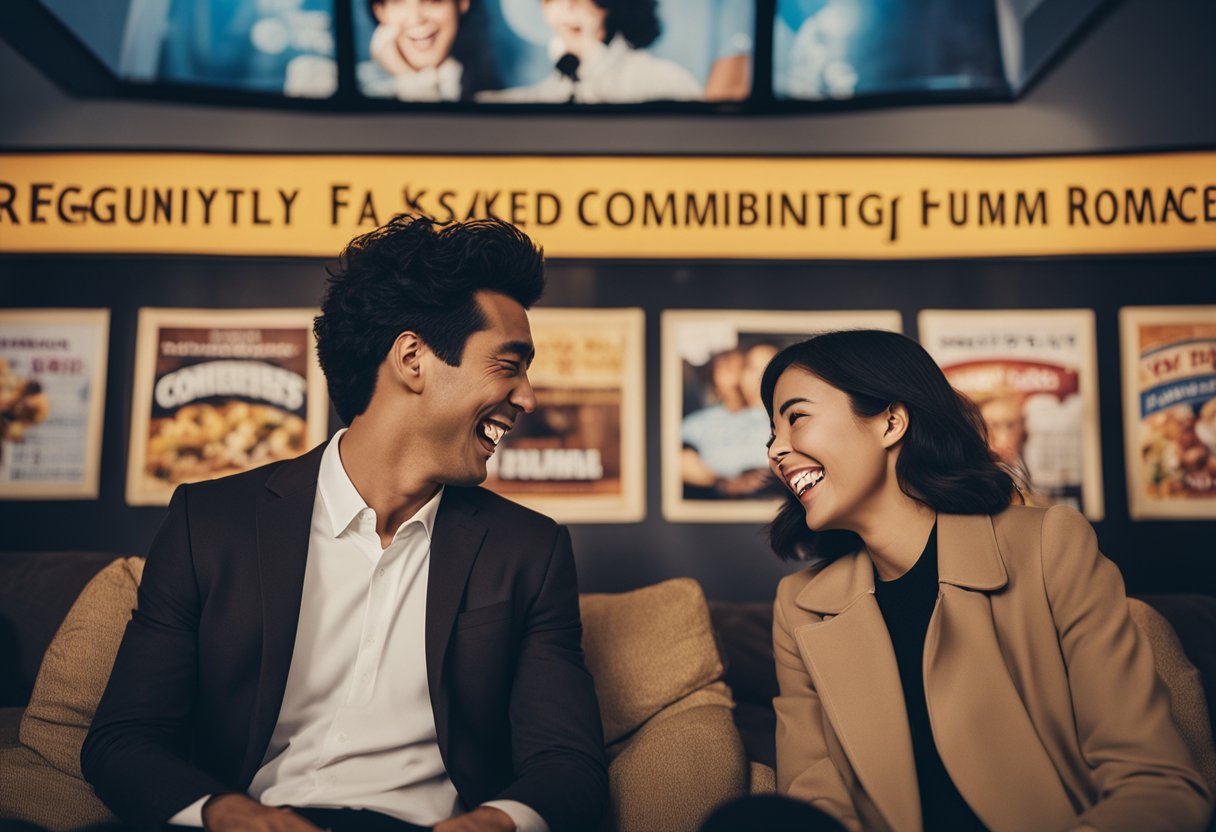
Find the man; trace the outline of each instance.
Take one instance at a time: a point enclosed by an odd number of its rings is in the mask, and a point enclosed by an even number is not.
[[[439,225],[424,219],[399,218],[349,244],[331,280],[314,330],[331,397],[348,429],[298,459],[178,489],[149,555],[135,611],[81,755],[85,777],[119,817],[140,827],[201,824],[212,830],[410,830],[434,826],[437,832],[580,830],[594,827],[608,797],[602,733],[592,681],[583,663],[576,580],[568,532],[550,520],[478,488],[498,441],[536,402],[527,374],[534,350],[525,310],[543,293],[543,256],[523,234],[502,221]]]

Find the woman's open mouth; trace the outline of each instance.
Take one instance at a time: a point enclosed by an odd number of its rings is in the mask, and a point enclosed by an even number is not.
[[[812,467],[795,470],[789,475],[786,480],[789,487],[797,497],[801,498],[817,486],[825,477],[824,469],[820,467]]]

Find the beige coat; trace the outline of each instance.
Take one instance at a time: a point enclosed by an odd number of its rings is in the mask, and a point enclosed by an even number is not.
[[[1049,832],[1083,826],[1132,832],[1204,829],[1211,798],[1170,718],[1168,695],[1155,675],[1150,648],[1129,617],[1119,571],[1098,552],[1092,527],[1072,509],[1012,507],[996,516],[938,516],[939,597],[926,634],[924,662],[926,701],[939,754],[958,791],[992,832]],[[875,596],[872,563],[865,551],[790,575],[781,582],[775,604],[774,645],[781,694],[775,699],[778,792],[811,802],[853,829],[921,832],[921,811],[906,711],[894,652]]]

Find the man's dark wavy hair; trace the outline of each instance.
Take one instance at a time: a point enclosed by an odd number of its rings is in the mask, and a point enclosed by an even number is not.
[[[662,29],[657,12],[657,0],[595,0],[595,3],[606,11],[605,26],[606,39],[610,40],[619,32],[631,46],[637,49],[643,49],[654,43],[661,33]]]
[[[488,325],[474,294],[482,290],[504,294],[529,309],[544,291],[543,250],[511,224],[497,219],[447,223],[400,214],[378,229],[353,239],[341,254],[337,268],[330,272],[320,314],[314,322],[319,361],[327,379],[329,394],[341,419],[348,424],[366,409],[372,397],[379,367],[400,332],[414,331],[442,361],[458,367],[468,337]]]
[[[774,390],[779,377],[790,367],[802,369],[847,394],[856,417],[876,417],[898,401],[908,409],[908,425],[895,468],[899,486],[905,494],[943,514],[996,514],[1009,505],[1018,493],[1012,478],[989,449],[986,429],[977,406],[951,387],[943,372],[919,343],[899,334],[875,329],[827,332],[783,349],[767,366],[761,382],[761,395],[771,422],[774,411]],[[863,543],[858,535],[848,530],[813,531],[807,527],[805,508],[787,488],[786,501],[768,528],[772,549],[784,560],[829,560],[858,550]]]

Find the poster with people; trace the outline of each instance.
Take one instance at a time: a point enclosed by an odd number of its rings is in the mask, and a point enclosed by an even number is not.
[[[316,355],[312,324],[316,309],[269,309],[225,310],[144,308],[140,309],[126,494],[130,505],[165,505],[178,485],[221,477],[302,454],[327,438],[328,397]]]
[[[0,499],[89,499],[98,497],[109,331],[109,309],[0,309]]]
[[[833,311],[811,312],[675,310],[662,313],[662,497],[664,518],[674,522],[769,522],[780,504],[782,485],[770,472],[766,449],[771,424],[759,394],[764,368],[780,349],[823,331],[860,328],[902,330],[898,311]]]
[[[920,341],[942,368],[952,385],[976,403],[986,426],[990,448],[1013,475],[1028,505],[1069,504],[1093,520],[1101,520],[1104,515],[1096,368],[1095,320],[1092,309],[1050,309],[1046,310],[924,310],[919,315]]]
[[[963,93],[996,97],[1008,94],[998,30],[997,3],[964,0],[777,0],[773,32],[773,93],[778,99],[811,101],[848,99],[879,95]]]
[[[1120,309],[1120,326],[1129,512],[1133,519],[1216,519],[1216,306],[1185,307],[1127,307]]]
[[[750,95],[755,24],[755,0],[557,0],[372,0],[353,4],[358,86],[364,95],[413,102],[462,102],[522,104],[632,104],[655,101],[742,101]]]
[[[486,487],[564,523],[622,523],[643,521],[645,515],[644,356],[644,312],[640,309],[566,309],[540,308],[529,312],[536,357],[528,375],[538,403],[535,412],[520,417],[491,459]]]
[[[103,3],[82,3],[71,0],[41,0],[48,10],[89,48],[93,55],[123,80],[143,84],[171,85],[308,98],[330,98],[338,89],[333,0],[113,0]]]

